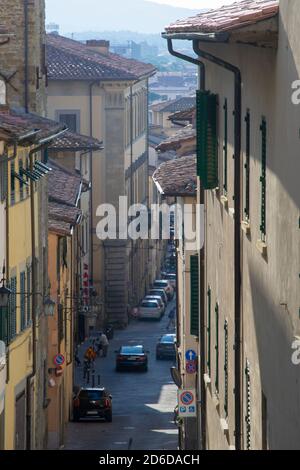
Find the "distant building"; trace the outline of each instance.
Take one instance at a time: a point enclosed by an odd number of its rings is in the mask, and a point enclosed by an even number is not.
[[[46,31],[49,35],[50,33],[53,34],[59,34],[60,26],[57,24],[53,22],[46,24]]]

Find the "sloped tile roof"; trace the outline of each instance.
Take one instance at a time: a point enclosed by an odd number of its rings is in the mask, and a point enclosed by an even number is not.
[[[82,214],[81,210],[77,207],[79,198],[81,193],[82,183],[80,177],[69,171],[52,160],[50,160],[49,165],[52,169],[48,176],[49,187],[48,191],[49,203],[48,226],[48,231],[61,235],[71,235],[72,229],[78,222]]]
[[[31,113],[25,113],[8,108],[4,110],[3,107],[0,111],[0,131],[8,140],[16,140],[20,141],[30,139],[32,142],[53,136],[65,128],[63,124],[47,119]],[[28,135],[34,133],[34,135]]]
[[[196,98],[194,97],[183,97],[176,100],[171,100],[161,103],[156,104],[151,106],[151,110],[153,111],[160,112],[168,112],[172,113],[182,111],[188,110],[189,109],[195,107]]]
[[[197,187],[196,162],[196,155],[190,155],[184,157],[178,158],[161,164],[159,168],[153,173],[153,180],[161,194],[167,196],[192,196],[196,195]]]
[[[115,54],[109,53],[106,55],[96,51],[91,50],[88,46],[79,42],[57,35],[49,34],[47,37],[47,57],[48,73],[49,79],[62,80],[89,80],[93,79],[106,80],[134,80],[154,74],[156,69],[153,65],[144,63],[136,60],[125,58]]]
[[[210,33],[232,31],[246,26],[255,24],[259,22],[273,17],[277,15],[279,10],[279,0],[243,0],[226,6],[216,9],[185,19],[179,20],[164,29],[169,33],[190,32],[195,32]]]
[[[170,115],[168,119],[174,122],[175,121],[179,121],[179,122],[183,121],[187,121],[191,123],[192,123],[195,118],[196,108],[194,107],[187,110],[176,112],[171,115]]]
[[[48,174],[49,190],[49,201],[63,204],[68,206],[75,207],[77,206],[79,195],[80,197],[81,189],[82,185],[81,178],[74,173],[69,171],[52,160],[50,160],[49,165],[53,170]]]
[[[185,142],[191,140],[195,140],[195,148],[196,146],[196,130],[192,125],[188,125],[165,140],[159,144],[156,148],[157,151],[164,152],[172,150],[176,150],[180,148],[183,142]]]
[[[103,149],[103,143],[97,139],[68,131],[65,132],[65,133],[53,140],[49,147],[50,151],[56,152],[65,150],[77,152],[75,151],[81,151],[85,150],[96,151]]]

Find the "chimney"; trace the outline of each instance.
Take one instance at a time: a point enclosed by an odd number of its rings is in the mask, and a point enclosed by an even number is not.
[[[110,42],[105,40],[87,40],[86,43],[87,47],[92,50],[100,53],[104,55],[108,55],[109,52]]]

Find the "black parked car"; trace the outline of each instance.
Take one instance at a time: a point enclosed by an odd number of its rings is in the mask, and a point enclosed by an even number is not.
[[[147,353],[142,345],[138,345],[134,346],[122,346],[117,352],[116,350],[117,355],[116,360],[116,371],[120,371],[126,369],[137,369],[142,371],[147,372],[148,368],[148,360]]]
[[[73,413],[74,421],[78,421],[82,418],[104,418],[108,422],[112,422],[112,397],[105,388],[94,388],[82,387],[76,394],[73,401]]]
[[[176,335],[174,334],[164,334],[158,341],[156,348],[156,359],[161,359],[165,358],[174,359],[176,358]]]

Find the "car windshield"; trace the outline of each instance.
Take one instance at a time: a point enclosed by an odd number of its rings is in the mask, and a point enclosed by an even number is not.
[[[81,390],[79,396],[79,397],[83,399],[96,400],[103,398],[104,394],[104,390]]]
[[[152,295],[150,295],[145,298],[148,300],[155,300],[159,302],[160,304],[161,300],[161,297],[157,295],[158,296]]]
[[[163,343],[174,343],[175,339],[175,335],[165,335],[161,338],[160,342]]]
[[[156,301],[143,301],[142,303],[142,307],[152,308],[156,308],[157,306],[158,305]]]
[[[123,346],[120,351],[121,354],[142,354],[144,353],[143,346]]]
[[[151,289],[150,294],[155,295],[159,295],[161,298],[164,294],[164,291],[162,290],[152,290]]]

